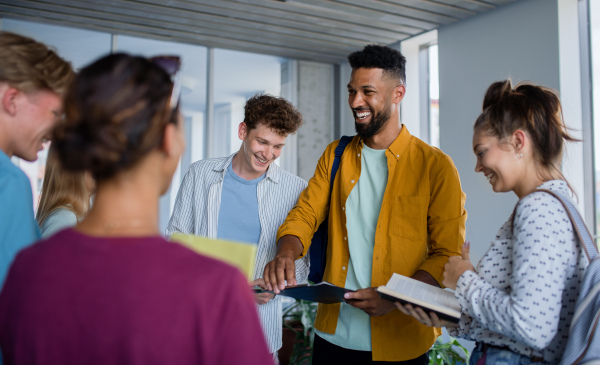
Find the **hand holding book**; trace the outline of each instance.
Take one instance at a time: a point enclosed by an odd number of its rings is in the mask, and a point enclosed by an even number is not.
[[[386,314],[393,310],[393,303],[381,298],[374,287],[371,287],[363,289],[359,289],[354,292],[349,292],[344,294],[344,301],[348,304],[354,307],[362,310],[370,316],[381,316]]]
[[[250,285],[261,289],[260,291],[254,290],[254,296],[256,304],[260,305],[265,304],[271,300],[274,296],[274,294],[269,292],[265,292],[264,289],[267,289],[266,288],[264,280],[265,279],[259,278],[251,282]]]
[[[435,312],[437,317],[451,322],[458,323],[461,315],[461,308],[459,303],[452,292],[427,284],[417,280],[394,273],[388,282],[385,286],[380,286],[377,290],[382,298],[394,302],[400,302],[402,305],[409,304],[413,307],[421,307],[423,312]],[[416,316],[409,312],[408,314],[412,315],[423,323],[424,322],[430,321],[430,316],[421,317],[420,314]]]
[[[413,307],[410,303],[403,304],[399,302],[394,302],[395,306],[404,314],[409,315],[413,317],[423,324],[430,327],[436,327],[440,328],[443,327],[450,328],[455,327],[459,327],[458,323],[448,321],[439,319],[435,311],[426,312],[420,307]]]

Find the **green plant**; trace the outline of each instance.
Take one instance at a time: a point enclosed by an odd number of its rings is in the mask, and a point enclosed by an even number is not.
[[[293,347],[289,363],[291,365],[308,365],[312,363],[312,351],[314,339],[314,322],[316,317],[317,303],[298,299],[294,303],[283,312],[283,326],[294,332],[295,336]]]
[[[429,365],[446,365],[450,364],[455,365],[468,363],[469,355],[470,357],[468,350],[463,346],[453,337],[449,336],[449,342],[443,342],[440,336],[429,351]]]

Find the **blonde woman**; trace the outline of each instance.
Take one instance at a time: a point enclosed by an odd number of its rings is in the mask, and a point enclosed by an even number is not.
[[[65,170],[58,159],[55,146],[51,145],[48,155],[40,200],[36,216],[37,221],[40,227],[42,237],[46,238],[65,228],[72,227],[76,225],[85,215],[89,209],[90,205],[90,200],[95,188],[95,184],[93,179],[87,172],[73,172]]]

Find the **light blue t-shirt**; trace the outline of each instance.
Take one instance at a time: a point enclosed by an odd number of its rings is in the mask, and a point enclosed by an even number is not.
[[[41,238],[40,230],[34,217],[33,206],[32,188],[29,180],[25,173],[12,163],[9,157],[2,151],[0,151],[0,289],[3,285],[10,266],[15,257],[20,250]]]
[[[257,190],[258,183],[265,178],[265,174],[253,180],[246,180],[236,175],[233,170],[232,164],[229,164],[223,182],[220,207],[217,226],[217,238],[222,239],[258,244],[260,238],[261,228],[259,217]]]
[[[62,230],[68,228],[73,227],[78,224],[78,219],[76,214],[71,210],[65,207],[61,207],[63,208],[58,208],[51,212],[47,217],[42,223],[40,228],[43,239],[49,237]]]
[[[372,265],[375,235],[377,223],[388,178],[387,158],[384,150],[375,150],[363,145],[361,160],[361,173],[360,178],[348,197],[345,208],[346,214],[346,224],[350,257],[345,287],[353,290],[371,287]],[[363,311],[342,302],[340,310],[335,335],[329,334],[317,331],[320,337],[338,346],[349,349],[364,351],[372,351],[371,340],[370,316]]]

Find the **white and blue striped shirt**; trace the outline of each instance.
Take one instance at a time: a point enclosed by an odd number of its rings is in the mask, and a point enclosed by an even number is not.
[[[177,232],[217,238],[218,220],[223,181],[227,170],[235,154],[228,157],[202,160],[191,165],[182,182],[176,200],[173,213],[166,230],[167,238]],[[254,278],[262,278],[264,267],[277,255],[276,236],[278,228],[285,220],[290,210],[294,207],[300,194],[308,184],[304,180],[280,168],[272,163],[266,172],[266,176],[257,186],[258,209],[261,230],[257,253]],[[270,352],[276,352],[282,345],[282,305],[279,296],[264,305],[258,305],[258,311]],[[309,269],[309,257],[308,255],[296,261],[296,278],[299,284],[306,281]]]

